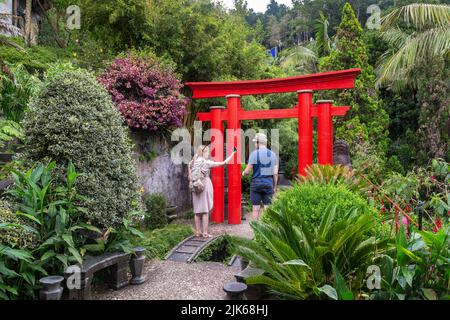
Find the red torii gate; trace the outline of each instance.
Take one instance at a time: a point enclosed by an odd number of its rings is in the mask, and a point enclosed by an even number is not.
[[[299,175],[304,175],[307,167],[312,165],[313,155],[313,125],[312,118],[318,117],[318,163],[324,165],[333,163],[333,128],[332,117],[346,115],[350,107],[332,107],[333,101],[327,100],[317,101],[316,105],[313,104],[313,92],[321,90],[349,89],[354,87],[356,77],[361,73],[360,68],[347,70],[278,79],[226,82],[190,82],[185,84],[193,90],[193,99],[201,99],[223,97],[227,98],[229,108],[221,107],[212,107],[210,112],[197,114],[198,120],[211,122],[211,129],[220,130],[221,137],[216,136],[212,138],[213,147],[211,156],[214,161],[223,161],[224,131],[224,122],[227,121],[227,130],[235,132],[240,130],[240,121],[245,120],[279,119],[286,118],[298,118],[299,148],[298,152],[299,164],[298,171]],[[233,135],[227,145],[227,154],[230,154],[233,148],[237,148],[236,156],[228,166],[228,224],[241,224],[241,145],[240,136]],[[290,109],[281,109],[246,111],[241,108],[241,95],[256,95],[281,93],[298,92],[298,105]],[[214,206],[212,216],[212,223],[224,223],[224,168],[217,168],[211,170],[211,178],[214,188]]]

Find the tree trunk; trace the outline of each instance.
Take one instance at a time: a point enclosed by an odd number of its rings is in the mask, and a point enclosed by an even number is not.
[[[26,9],[25,28],[25,43],[28,48],[31,44],[31,35],[32,23],[31,19],[32,15],[32,0],[26,0]]]

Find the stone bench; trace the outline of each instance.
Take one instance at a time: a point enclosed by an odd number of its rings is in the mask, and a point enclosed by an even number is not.
[[[104,269],[108,269],[109,273],[108,285],[115,290],[121,289],[129,284],[142,284],[145,280],[142,274],[145,259],[144,252],[145,248],[135,248],[135,254],[123,253],[107,253],[94,257],[88,259],[81,264],[74,265],[67,268],[65,273],[66,285],[68,292],[68,300],[89,300],[91,295],[91,286],[94,273]],[[131,270],[132,278],[129,282],[128,275],[129,268]],[[77,289],[77,284],[79,284]]]

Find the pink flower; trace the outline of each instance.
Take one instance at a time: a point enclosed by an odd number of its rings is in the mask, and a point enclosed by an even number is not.
[[[180,81],[173,75],[172,71],[161,68],[157,62],[134,57],[131,56],[123,59],[116,59],[98,80],[111,95],[113,101],[129,126],[136,128],[142,128],[149,131],[154,131],[174,126],[182,126],[182,119],[186,114],[186,107],[189,102],[188,98],[183,97],[180,93],[180,89],[183,87]]]

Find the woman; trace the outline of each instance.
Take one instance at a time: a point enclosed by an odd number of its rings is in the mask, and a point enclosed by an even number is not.
[[[189,178],[191,182],[192,175],[201,175],[204,186],[204,190],[200,193],[192,192],[193,200],[193,209],[195,218],[196,236],[212,237],[208,232],[209,219],[209,215],[213,208],[213,187],[209,176],[211,168],[215,168],[223,166],[229,163],[236,152],[233,152],[224,162],[215,162],[209,159],[210,151],[208,146],[199,146],[197,153],[189,165]]]

